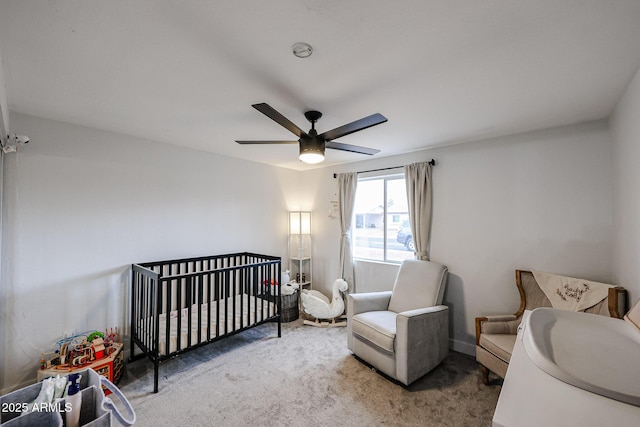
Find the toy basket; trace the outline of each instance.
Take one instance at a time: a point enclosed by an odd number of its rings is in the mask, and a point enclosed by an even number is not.
[[[295,320],[299,318],[298,296],[298,292],[294,290],[294,293],[289,295],[282,295],[281,298],[282,315],[281,320],[283,322],[290,322]]]
[[[113,426],[113,417],[123,426],[132,426],[136,420],[135,412],[126,398],[118,388],[106,378],[101,376],[91,369],[77,371],[81,376],[80,383],[82,399],[79,424],[83,426],[101,427],[106,426]],[[21,412],[27,405],[35,400],[41,389],[42,383],[36,383],[0,397],[0,404],[2,408],[0,423],[2,427],[56,426],[62,427],[65,414],[65,399],[56,399],[47,409],[31,412]],[[123,416],[110,397],[104,396],[103,387],[110,391],[112,397],[117,397],[120,402],[120,407],[127,411],[127,419]]]

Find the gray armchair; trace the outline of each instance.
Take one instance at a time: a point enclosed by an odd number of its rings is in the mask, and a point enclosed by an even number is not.
[[[347,346],[358,357],[392,378],[406,385],[410,384],[430,371],[445,359],[449,350],[449,330],[448,307],[441,305],[445,288],[448,271],[446,267],[430,261],[406,260],[400,267],[392,291],[350,294],[347,298]]]

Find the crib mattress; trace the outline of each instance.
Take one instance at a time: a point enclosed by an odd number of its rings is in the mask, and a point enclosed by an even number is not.
[[[220,314],[217,313],[218,302],[211,302],[211,321],[208,325],[208,302],[201,305],[195,304],[191,306],[191,331],[188,322],[189,313],[187,308],[171,311],[169,318],[170,338],[169,347],[169,353],[167,353],[166,334],[166,327],[167,317],[166,313],[160,315],[159,322],[159,355],[163,356],[178,351],[178,316],[180,316],[180,350],[188,347],[188,340],[190,334],[192,345],[198,344],[198,312],[201,311],[201,337],[200,342],[205,342],[210,338],[214,338],[254,324],[276,314],[276,303],[244,294],[235,296],[235,305],[232,297],[227,298],[226,303],[227,310],[225,313],[225,300],[220,300],[219,305]],[[153,319],[149,318],[147,324],[151,326]],[[151,331],[151,327],[146,330]]]

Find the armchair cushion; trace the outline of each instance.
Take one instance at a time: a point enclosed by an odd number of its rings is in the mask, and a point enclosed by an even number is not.
[[[432,262],[417,260],[405,260],[397,275],[388,309],[397,313],[418,308],[427,307],[441,304],[443,296],[447,272],[447,267]]]
[[[394,344],[396,336],[396,313],[389,311],[372,311],[358,314],[352,317],[352,332],[360,339],[365,340],[371,344],[389,353],[394,354]]]
[[[516,335],[506,334],[486,334],[484,333],[480,335],[479,345],[505,362],[510,362],[511,354],[515,345]]]

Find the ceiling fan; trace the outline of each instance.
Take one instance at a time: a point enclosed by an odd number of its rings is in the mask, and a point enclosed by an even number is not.
[[[332,140],[386,122],[387,118],[378,113],[366,117],[320,134],[315,130],[315,123],[321,118],[322,113],[313,110],[305,112],[304,115],[311,124],[311,129],[306,133],[272,107],[265,103],[252,104],[252,106],[300,138],[296,141],[273,140],[265,141],[235,141],[239,144],[299,144],[299,157],[301,161],[308,163],[318,163],[324,160],[325,148],[340,150],[369,155],[373,155],[379,152],[380,150],[336,142]]]

